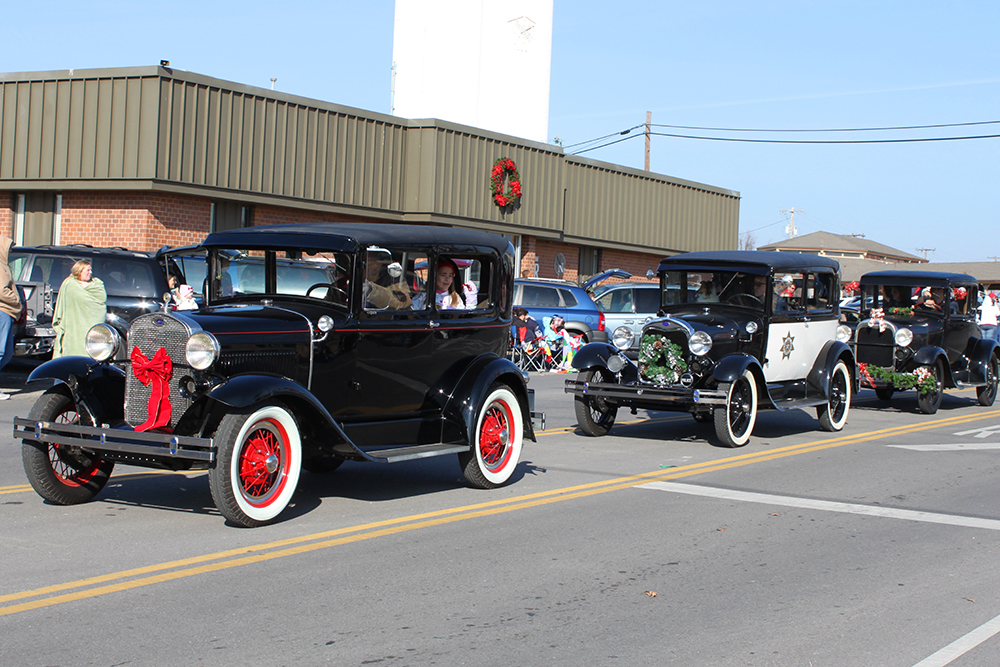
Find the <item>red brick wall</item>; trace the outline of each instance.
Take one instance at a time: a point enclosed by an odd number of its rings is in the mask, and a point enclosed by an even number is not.
[[[576,282],[579,278],[579,249],[576,245],[530,237],[522,237],[522,254],[521,269],[528,272],[530,277],[557,278],[554,266],[556,254],[562,252],[566,260],[566,266],[563,279]],[[600,271],[619,267],[634,275],[630,282],[647,282],[646,273],[651,268],[655,273],[662,255],[603,248],[600,254]],[[538,275],[534,276],[534,264],[538,263]],[[620,280],[610,280],[607,282],[625,282]]]
[[[208,232],[211,216],[211,204],[209,199],[164,193],[100,192],[68,192],[63,194],[60,239],[61,244],[84,243],[96,246],[121,246],[136,250],[154,250],[165,245],[172,246],[195,244],[201,241]]]
[[[13,224],[16,201],[14,193],[6,193],[0,192],[0,234],[13,238]]]

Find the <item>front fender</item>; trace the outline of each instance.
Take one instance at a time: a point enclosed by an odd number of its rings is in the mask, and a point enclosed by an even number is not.
[[[532,441],[536,441],[531,420],[531,414],[527,386],[522,371],[508,359],[494,355],[482,355],[470,363],[454,387],[443,410],[444,419],[454,424],[460,425],[469,443],[474,441],[477,412],[492,385],[498,381],[508,385],[517,398],[522,415],[522,421],[526,438]]]
[[[837,363],[843,359],[850,375],[853,394],[857,394],[860,388],[858,378],[856,362],[852,351],[848,345],[842,341],[832,340],[825,344],[817,358],[807,378],[809,385],[820,391],[825,398],[829,399],[830,378]]]
[[[608,359],[618,354],[618,350],[611,344],[595,342],[589,343],[580,348],[573,356],[572,367],[578,370],[585,370],[589,368],[598,367],[606,368]]]
[[[614,356],[621,356],[627,362],[620,372],[622,380],[626,382],[635,381],[638,377],[638,369],[633,361],[623,356],[615,346],[605,343],[594,342],[584,346],[573,355],[572,367],[579,371],[595,368],[607,368],[608,360]]]
[[[758,381],[758,385],[762,387],[763,371],[759,362],[752,356],[741,354],[734,354],[725,357],[719,361],[713,370],[713,378],[718,383],[732,383],[741,377],[748,368],[753,372]]]
[[[77,404],[82,404],[94,419],[96,423],[113,423],[123,420],[126,372],[122,369],[105,363],[97,362],[88,357],[68,356],[50,360],[35,368],[28,376],[27,383],[49,380],[56,384],[64,384]]]

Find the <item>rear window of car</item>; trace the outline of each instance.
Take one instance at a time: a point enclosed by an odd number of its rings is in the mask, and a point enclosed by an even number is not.
[[[108,296],[157,298],[160,285],[155,279],[153,271],[157,266],[151,261],[140,261],[118,256],[93,256],[88,259],[92,262],[93,276],[102,280]],[[37,254],[34,258],[29,276],[23,277],[27,281],[48,283],[56,291],[69,274],[74,263],[83,257]],[[11,253],[11,261],[19,268],[25,263],[28,257],[26,253]]]

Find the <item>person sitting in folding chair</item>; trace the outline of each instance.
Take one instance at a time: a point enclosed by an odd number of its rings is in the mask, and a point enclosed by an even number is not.
[[[548,345],[549,355],[553,362],[553,372],[568,372],[572,367],[572,361],[575,351],[582,347],[582,336],[573,335],[565,329],[565,319],[558,315],[554,315],[550,318],[542,318],[545,325],[545,339]]]
[[[530,317],[526,309],[522,307],[516,307],[513,312],[514,316],[514,333],[515,343],[521,352],[515,357],[521,359],[522,363],[518,364],[523,370],[546,370],[548,352],[544,344],[544,333],[537,321]]]

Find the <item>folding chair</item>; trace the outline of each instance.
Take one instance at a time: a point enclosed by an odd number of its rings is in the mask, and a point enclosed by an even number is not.
[[[518,364],[520,369],[530,371],[544,371],[548,369],[549,365],[549,354],[544,344],[544,338],[540,337],[532,340],[524,340],[527,329],[523,327],[517,329],[519,339],[517,342],[521,363]]]

